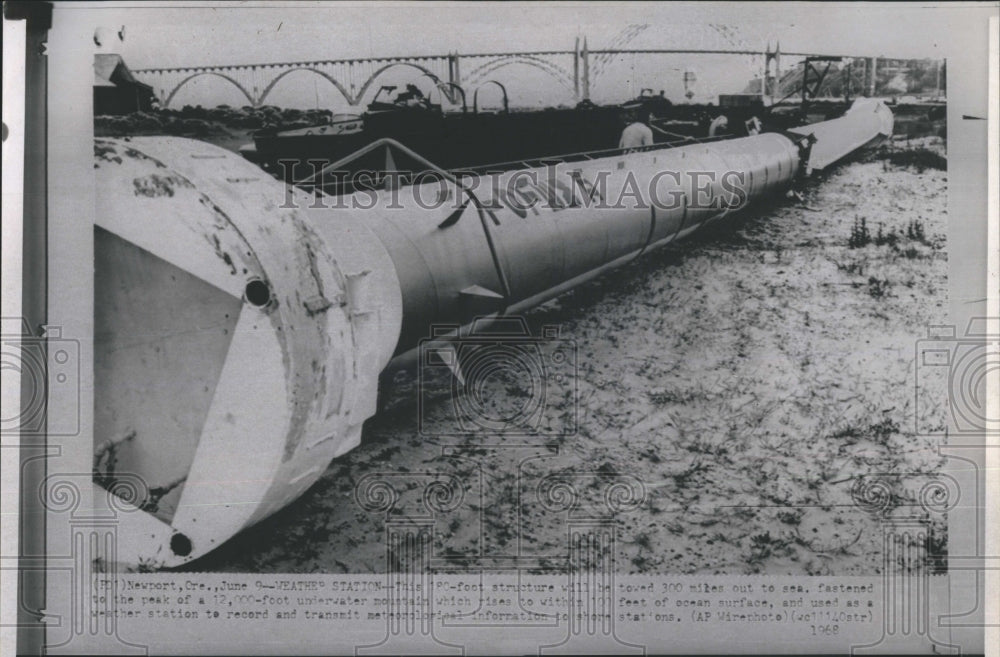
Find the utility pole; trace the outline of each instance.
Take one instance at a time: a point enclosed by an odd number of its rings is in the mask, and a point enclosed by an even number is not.
[[[845,71],[846,73],[844,83],[844,88],[845,102],[849,103],[851,102],[850,91],[852,76],[852,68],[853,60],[848,60],[845,66]]]
[[[449,80],[452,84],[460,86],[461,84],[461,78],[459,64],[459,53],[456,51],[448,55],[449,67]]]
[[[763,102],[767,94],[767,83],[770,54],[770,47],[768,43],[763,54],[763,70],[761,78],[761,88],[760,86],[761,101]]]
[[[774,83],[771,94],[771,104],[774,104],[776,98],[780,98],[781,94],[781,78],[780,55],[780,41],[777,41],[773,56],[775,73],[774,74]]]
[[[580,99],[580,39],[578,35],[575,40],[574,49],[574,100],[579,103]]]

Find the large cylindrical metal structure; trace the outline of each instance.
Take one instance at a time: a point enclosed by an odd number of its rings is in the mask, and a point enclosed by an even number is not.
[[[791,138],[777,133],[584,159],[451,182],[430,181],[410,187],[331,198],[285,186],[234,153],[200,142],[175,137],[96,140],[95,171],[98,194],[95,264],[95,480],[126,508],[117,559],[129,565],[174,566],[196,558],[295,499],[323,473],[330,460],[358,445],[362,423],[375,412],[378,375],[391,359],[408,351],[437,324],[466,325],[477,317],[509,314],[531,306],[655,248],[680,239],[753,200],[788,188],[802,167],[803,149]],[[881,115],[871,114],[868,141],[886,130]],[[816,128],[817,142],[839,136],[838,130]],[[852,119],[852,136],[861,129]]]
[[[788,186],[799,169],[799,147],[779,133],[752,137],[603,157],[589,160],[518,169],[461,182],[488,211],[481,214],[464,190],[440,178],[411,188],[372,195],[358,203],[372,208],[357,211],[388,252],[402,286],[403,327],[397,353],[410,349],[432,323],[465,324],[474,317],[532,306],[649,250],[681,238],[753,200]],[[350,206],[355,199],[321,199],[320,204]],[[452,213],[461,213],[451,226],[439,227]]]

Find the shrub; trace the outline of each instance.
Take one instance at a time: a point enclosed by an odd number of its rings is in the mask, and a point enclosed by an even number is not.
[[[876,245],[880,246],[885,245],[894,246],[899,240],[899,235],[894,228],[887,233],[883,231],[883,224],[881,221],[874,241]]]
[[[863,216],[859,219],[856,215],[848,243],[849,248],[860,248],[865,246],[871,242],[871,237],[866,224],[866,220]]]
[[[868,280],[868,291],[871,296],[876,299],[881,299],[890,296],[891,283],[886,279],[881,279],[871,276]]]

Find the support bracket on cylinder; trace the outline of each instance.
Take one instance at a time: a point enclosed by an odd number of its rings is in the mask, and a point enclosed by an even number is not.
[[[461,219],[469,202],[475,205],[479,216],[505,300],[510,298],[510,289],[509,280],[498,254],[490,227],[490,219],[496,226],[500,223],[490,207],[486,205],[453,173],[430,161],[401,143],[391,138],[382,138],[324,168],[312,176],[296,184],[309,187],[321,186],[325,174],[337,170],[367,154],[382,148],[386,150],[387,155],[396,150],[424,167],[424,171],[432,171],[451,183],[466,196],[466,201],[439,224],[438,229],[444,229],[454,225]]]

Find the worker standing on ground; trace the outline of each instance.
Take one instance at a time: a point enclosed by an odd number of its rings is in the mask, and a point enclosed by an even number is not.
[[[621,136],[619,144],[619,149],[634,149],[643,146],[652,145],[654,142],[652,129],[648,125],[649,118],[648,111],[644,110],[640,110],[635,115],[635,120],[624,129]]]

